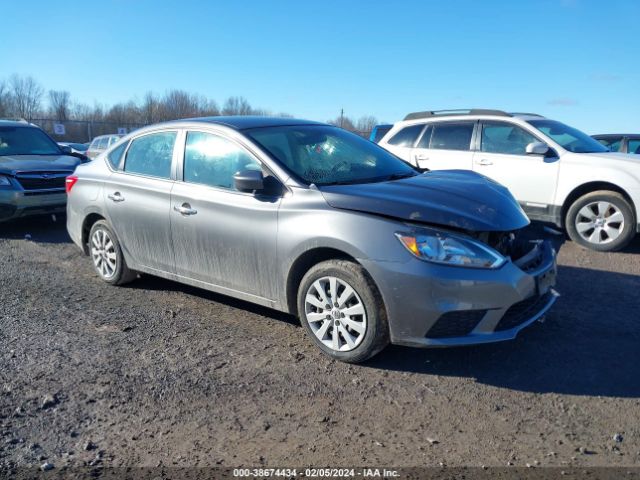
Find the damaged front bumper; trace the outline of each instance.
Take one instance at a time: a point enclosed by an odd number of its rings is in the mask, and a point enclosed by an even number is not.
[[[565,238],[561,233],[539,226],[533,226],[518,233],[518,256],[496,269],[474,269],[432,264],[420,261],[413,261],[403,264],[388,262],[364,261],[364,265],[374,278],[380,289],[386,304],[392,343],[413,346],[433,347],[480,344],[514,339],[520,331],[545,315],[560,295],[554,290],[557,272],[556,255]]]

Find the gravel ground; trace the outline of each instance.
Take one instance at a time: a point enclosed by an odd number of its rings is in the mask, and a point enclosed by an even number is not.
[[[563,295],[543,324],[534,324],[513,342],[466,348],[430,350],[391,347],[365,365],[351,366],[329,360],[312,345],[294,317],[172,282],[146,276],[125,287],[108,287],[94,275],[89,260],[68,240],[63,219],[53,222],[48,217],[0,224],[0,468],[50,463],[54,466],[97,464],[112,466],[328,466],[385,465],[402,466],[611,465],[640,466],[640,238],[623,253],[597,254],[567,243],[561,252],[558,289]]]

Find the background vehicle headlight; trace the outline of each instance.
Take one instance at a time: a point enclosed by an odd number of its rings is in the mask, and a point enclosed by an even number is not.
[[[0,187],[7,186],[11,186],[11,182],[10,182],[8,177],[1,175],[0,176]]]
[[[426,261],[443,264],[476,268],[498,268],[507,260],[497,252],[482,243],[471,238],[449,232],[426,228],[419,228],[410,233],[397,232],[396,236],[407,250],[418,258]]]

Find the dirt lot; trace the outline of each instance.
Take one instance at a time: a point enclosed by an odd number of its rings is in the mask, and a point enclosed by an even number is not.
[[[514,342],[469,348],[426,350],[392,347],[365,365],[351,366],[328,360],[306,338],[296,319],[267,309],[156,278],[144,277],[126,287],[108,287],[94,275],[89,261],[69,241],[62,220],[38,219],[0,226],[0,468],[51,463],[57,468],[91,461],[105,465],[294,466],[445,465],[640,465],[640,240],[624,253],[596,254],[567,243],[561,252],[559,290],[563,295],[544,324],[534,324]]]

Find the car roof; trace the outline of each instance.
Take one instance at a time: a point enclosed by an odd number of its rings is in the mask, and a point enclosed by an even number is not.
[[[170,122],[166,122],[166,124],[178,124],[186,122],[193,123],[197,123],[218,124],[238,130],[242,130],[256,128],[280,126],[309,125],[325,125],[324,123],[300,119],[277,117],[255,116],[212,116],[210,117],[204,117],[183,119]]]

